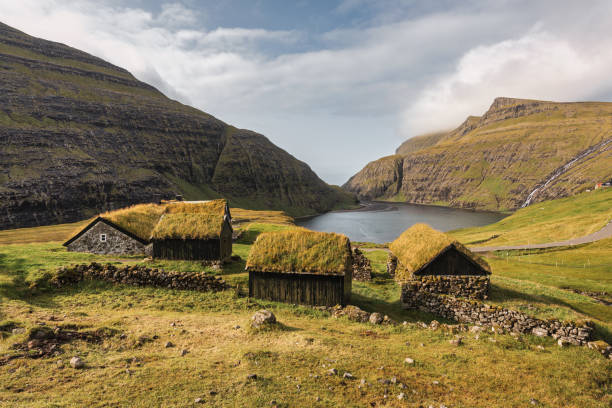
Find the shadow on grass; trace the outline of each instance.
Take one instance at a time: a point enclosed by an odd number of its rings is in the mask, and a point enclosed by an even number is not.
[[[40,296],[38,289],[33,288],[26,280],[26,275],[25,266],[26,260],[21,258],[10,259],[4,254],[0,253],[0,275],[10,282],[0,283],[0,296],[10,300],[19,300],[35,306],[46,307],[53,307],[57,305],[54,302],[47,298]]]
[[[532,303],[541,303],[565,307],[585,315],[590,316],[591,314],[588,310],[584,310],[575,304],[569,303],[566,301],[553,296],[543,294],[541,295],[533,295],[507,288],[505,288],[492,284],[490,294],[490,300],[497,301],[502,301],[523,300]]]

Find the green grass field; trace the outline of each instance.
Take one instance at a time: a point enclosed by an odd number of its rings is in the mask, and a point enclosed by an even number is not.
[[[557,242],[587,235],[597,231],[606,225],[612,218],[612,188],[608,188],[561,199],[536,203],[520,210],[496,223],[483,227],[468,228],[449,232],[453,236],[466,245],[479,246],[500,246]]]
[[[17,325],[30,328],[43,322],[50,326],[78,327],[83,331],[106,327],[125,334],[125,338],[115,335],[95,344],[80,340],[61,345],[64,352],[53,358],[20,358],[0,367],[0,407],[79,407],[126,406],[193,407],[195,398],[203,398],[205,406],[222,407],[382,406],[513,407],[529,406],[532,398],[545,407],[608,407],[612,402],[612,365],[599,354],[584,347],[559,348],[552,338],[487,334],[464,334],[463,346],[451,346],[452,333],[423,329],[416,323],[436,318],[423,312],[400,309],[398,285],[386,274],[386,253],[383,249],[366,252],[374,270],[372,282],[353,284],[352,303],[365,310],[381,312],[406,325],[378,326],[332,318],[328,313],[312,308],[250,299],[243,296],[248,279],[243,267],[254,240],[259,232],[292,228],[288,225],[253,223],[244,226],[245,232],[233,250],[241,258],[217,271],[198,262],[146,260],[141,257],[94,255],[68,252],[60,245],[68,226],[42,227],[47,237],[57,237],[49,242],[31,242],[39,229],[0,232],[0,295],[0,357],[16,353],[12,345],[26,340],[26,334],[13,334],[1,328]],[[515,308],[541,318],[553,317],[568,320],[592,319],[596,324],[596,337],[612,341],[612,317],[608,306],[565,288],[611,293],[612,239],[575,248],[546,251],[495,253],[487,258],[493,269],[490,303]],[[62,265],[90,262],[139,263],[180,271],[202,271],[218,275],[242,289],[208,293],[87,282],[57,290],[46,287],[46,275]],[[261,307],[271,309],[283,325],[279,330],[256,332],[248,328],[250,316]],[[87,368],[76,371],[66,364],[74,354],[84,359]],[[350,372],[356,380],[342,379],[344,372]],[[337,368],[339,375],[326,375],[329,368]],[[406,356],[415,359],[415,365],[404,364]],[[5,244],[11,239],[19,239],[20,244]],[[380,382],[396,377],[396,384]],[[246,379],[248,374],[257,374],[257,380]],[[137,342],[142,335],[151,341]],[[167,340],[176,345],[166,349]],[[564,262],[554,265],[555,258]]]

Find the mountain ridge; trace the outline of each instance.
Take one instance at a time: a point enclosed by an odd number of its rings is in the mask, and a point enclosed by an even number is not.
[[[322,181],[309,167],[256,132],[236,128],[206,113],[168,98],[152,86],[136,79],[128,71],[89,54],[62,44],[33,37],[0,23],[0,156],[0,229],[41,225],[81,220],[100,212],[132,204],[182,195],[189,199],[228,197],[232,204],[255,209],[281,209],[293,215],[315,214],[349,204],[354,201],[349,194]]]
[[[344,189],[356,193],[360,199],[403,201],[422,204],[433,204],[475,209],[504,211],[513,210],[525,203],[530,193],[539,188],[531,202],[571,195],[591,187],[597,182],[609,179],[612,160],[612,144],[605,141],[612,140],[612,102],[557,102],[501,97],[495,99],[489,109],[481,116],[469,116],[459,127],[447,132],[438,132],[409,139],[396,150],[396,154],[369,163],[343,185]],[[391,174],[390,167],[391,160],[396,167],[401,160],[402,180]]]

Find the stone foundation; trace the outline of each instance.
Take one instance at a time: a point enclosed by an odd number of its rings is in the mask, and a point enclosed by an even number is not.
[[[353,280],[362,281],[370,281],[371,279],[372,268],[369,259],[363,255],[363,254],[357,247],[353,251],[353,271],[352,276]]]
[[[463,323],[468,323],[486,326],[497,327],[503,331],[533,334],[539,336],[551,336],[559,341],[559,344],[585,345],[590,341],[593,330],[589,325],[580,325],[572,323],[566,323],[556,320],[541,320],[516,311],[489,305],[474,300],[460,299],[451,296],[434,294],[425,292],[413,291],[407,283],[402,286],[401,300],[404,308],[415,308]]]
[[[408,304],[412,302],[410,294],[416,292],[422,292],[438,294],[443,294],[474,299],[487,299],[490,286],[490,279],[488,275],[479,276],[471,275],[427,275],[416,277],[412,280],[402,284],[402,301]]]
[[[117,267],[111,264],[103,265],[95,262],[88,265],[84,264],[59,268],[51,280],[51,284],[57,287],[65,286],[89,279],[101,280],[109,282],[139,286],[152,286],[178,289],[204,291],[221,291],[230,287],[223,279],[198,272],[187,273],[148,268],[140,265]]]

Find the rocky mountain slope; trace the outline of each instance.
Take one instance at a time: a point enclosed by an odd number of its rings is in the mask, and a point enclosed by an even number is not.
[[[64,45],[32,37],[0,23],[0,229],[73,221],[89,217],[98,212],[135,203],[156,200],[181,194],[190,199],[204,199],[222,196],[230,199],[231,205],[255,208],[282,209],[294,215],[314,214],[351,202],[350,195],[323,182],[309,167],[255,132],[237,129],[205,113],[167,98],[153,87],[137,80],[128,72],[96,57]]]
[[[396,154],[371,162],[345,184],[343,188],[358,195],[362,199],[391,200],[489,210],[512,210],[527,204],[553,198],[568,196],[592,187],[595,183],[612,178],[612,103],[591,102],[563,103],[507,98],[497,98],[482,117],[471,116],[455,130],[410,138],[398,148]]]

